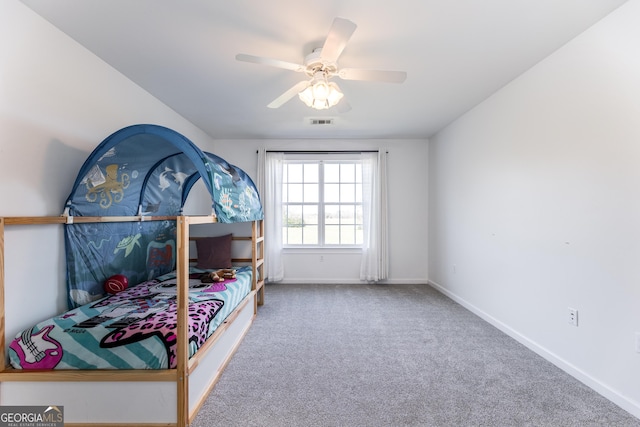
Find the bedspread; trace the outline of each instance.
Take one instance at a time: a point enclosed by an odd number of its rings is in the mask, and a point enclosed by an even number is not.
[[[17,369],[163,369],[176,367],[176,314],[177,310],[176,273],[172,272],[77,308],[42,322],[18,334],[9,347],[10,364]],[[200,280],[203,271],[194,269],[190,271],[188,316],[189,352],[190,358],[251,290],[251,268],[239,266],[235,278],[213,283],[205,283]]]

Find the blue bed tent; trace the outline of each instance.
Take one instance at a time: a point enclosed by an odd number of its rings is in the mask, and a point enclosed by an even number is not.
[[[180,216],[190,190],[200,178],[211,195],[213,213],[221,223],[244,222],[263,219],[263,212],[259,196],[253,181],[244,171],[215,155],[203,151],[181,134],[165,127],[147,124],[126,127],[108,136],[89,156],[81,168],[65,205],[65,214],[71,216]],[[130,286],[171,271],[175,266],[175,220],[162,221],[70,223],[65,226],[65,237],[67,257],[67,279],[70,309],[104,296],[103,282],[113,274],[124,274],[128,278]]]

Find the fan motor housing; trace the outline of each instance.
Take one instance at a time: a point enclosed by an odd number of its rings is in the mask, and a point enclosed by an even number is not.
[[[331,76],[336,74],[338,69],[335,63],[326,62],[322,60],[321,56],[322,48],[315,48],[312,53],[306,56],[304,63],[306,68],[305,72],[309,77],[313,77],[316,73],[320,71],[324,72],[326,76]]]

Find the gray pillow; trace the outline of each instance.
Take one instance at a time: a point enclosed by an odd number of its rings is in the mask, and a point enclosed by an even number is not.
[[[232,268],[231,253],[232,234],[228,234],[221,236],[200,238],[196,240],[197,258],[198,259],[196,267],[202,269],[211,269]]]

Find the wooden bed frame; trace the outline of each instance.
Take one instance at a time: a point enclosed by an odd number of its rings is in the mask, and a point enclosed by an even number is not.
[[[190,225],[216,223],[215,216],[142,217],[0,217],[0,368],[0,406],[41,405],[58,405],[64,407],[65,426],[106,426],[184,427],[189,426],[242,340],[257,313],[257,306],[264,304],[264,225],[262,220],[251,222],[251,237],[234,237],[234,240],[251,242],[251,258],[234,258],[233,263],[251,263],[253,272],[252,289],[248,295],[217,329],[192,358],[188,358],[187,316]],[[33,371],[16,370],[7,365],[5,326],[5,297],[4,230],[6,226],[52,224],[104,222],[149,221],[155,220],[175,220],[177,229],[177,300],[178,308],[177,331],[177,368],[162,370],[67,370]]]

